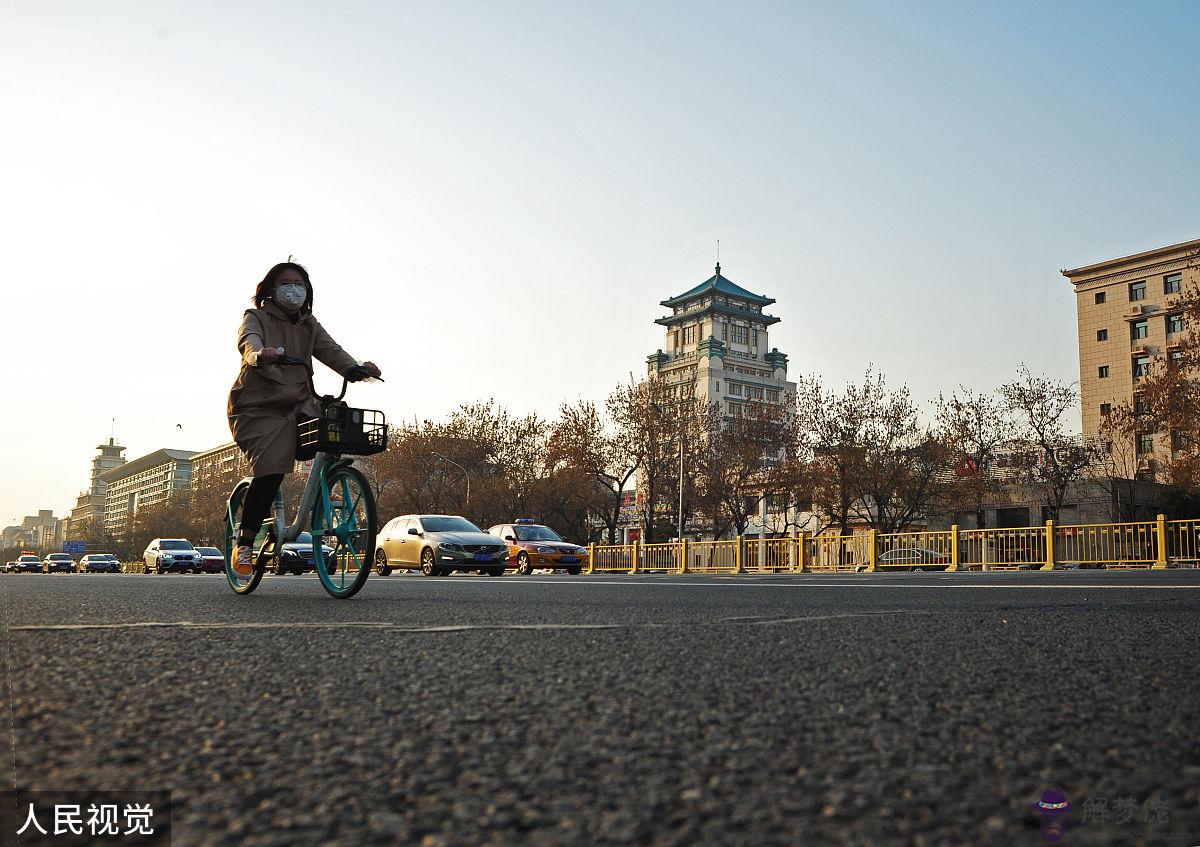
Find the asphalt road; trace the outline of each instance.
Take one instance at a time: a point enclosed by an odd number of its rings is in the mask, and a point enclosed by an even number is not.
[[[0,776],[26,789],[140,788],[172,790],[176,845],[737,845],[1044,844],[1032,806],[1048,788],[1061,788],[1072,802],[1064,845],[1200,845],[1200,683],[1197,678],[1200,572],[700,576],[373,577],[353,601],[330,600],[313,577],[268,577],[252,597],[236,597],[217,576],[1,575],[6,691],[12,706],[12,757],[0,754]]]

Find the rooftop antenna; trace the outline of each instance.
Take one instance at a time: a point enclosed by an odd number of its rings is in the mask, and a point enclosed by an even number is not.
[[[720,242],[717,238],[716,247],[716,275],[720,276],[720,271],[719,250]]]

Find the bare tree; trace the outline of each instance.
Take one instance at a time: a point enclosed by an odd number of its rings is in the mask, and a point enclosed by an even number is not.
[[[951,508],[957,503],[969,503],[975,514],[976,528],[985,528],[984,503],[1001,492],[1003,484],[997,473],[997,459],[1004,446],[1013,440],[1014,426],[1009,406],[997,396],[960,386],[949,398],[940,394],[936,402],[937,410],[936,425],[940,438],[954,454],[954,484],[949,492]]]
[[[1074,386],[1033,374],[1022,364],[1016,380],[1001,386],[1000,393],[1014,418],[1016,429],[1015,447],[1016,465],[1023,482],[1041,493],[1046,502],[1048,516],[1058,522],[1069,488],[1095,466],[1099,458],[1095,445],[1085,443],[1082,437],[1067,431],[1067,419],[1075,414],[1078,407],[1078,396]]]
[[[549,441],[550,462],[557,467],[573,469],[585,475],[587,487],[602,492],[603,498],[593,503],[592,510],[605,524],[609,544],[616,543],[624,490],[640,468],[642,454],[634,423],[636,406],[631,400],[632,393],[620,386],[609,396],[606,406],[607,420],[602,416],[594,403],[587,401],[561,405],[559,418],[553,425]],[[576,487],[583,487],[585,480],[581,478],[576,481]]]
[[[953,456],[933,429],[922,424],[907,387],[890,390],[883,375],[868,370],[861,384],[849,384],[841,394],[825,390],[817,377],[802,380],[797,389],[797,430],[807,442],[800,452],[810,454],[811,488],[815,509],[824,516],[825,528],[837,527],[841,534],[849,534],[851,522],[861,522],[885,532],[900,530],[925,517],[931,505],[944,497]]]

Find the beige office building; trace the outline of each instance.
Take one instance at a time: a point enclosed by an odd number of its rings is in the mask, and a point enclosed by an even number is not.
[[[1080,364],[1080,388],[1084,437],[1098,435],[1107,412],[1118,404],[1133,404],[1138,382],[1154,360],[1170,359],[1186,331],[1178,307],[1182,292],[1200,287],[1200,240],[1192,240],[1061,272],[1074,286],[1077,299]],[[1154,448],[1168,449],[1161,436],[1152,442],[1137,445],[1139,457],[1154,452]]]

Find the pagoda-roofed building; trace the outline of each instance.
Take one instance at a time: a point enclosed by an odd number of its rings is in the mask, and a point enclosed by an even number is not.
[[[749,402],[781,402],[796,392],[796,384],[787,379],[788,356],[769,345],[768,328],[781,320],[762,311],[776,300],[744,289],[721,274],[721,265],[717,264],[714,275],[686,292],[660,302],[673,311],[655,322],[666,328],[666,347],[647,357],[648,375],[657,376],[670,383],[694,383],[696,397],[720,404],[722,413],[727,416],[739,416]]]

